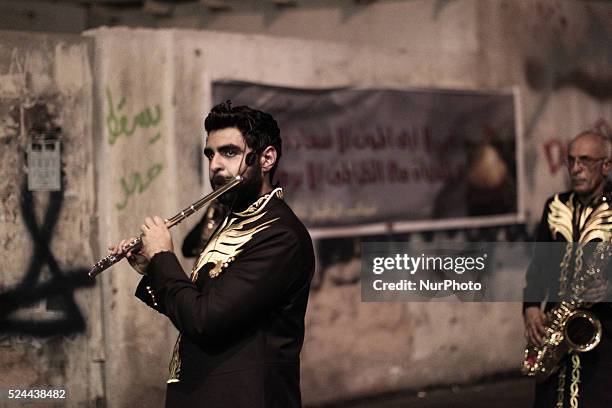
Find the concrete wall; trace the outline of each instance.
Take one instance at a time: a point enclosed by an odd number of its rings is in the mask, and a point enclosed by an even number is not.
[[[72,4],[65,2],[50,2],[26,0],[4,0],[0,2],[0,30],[40,31],[44,32],[67,33],[73,33],[78,34],[87,28],[88,13],[86,9],[76,4]]]
[[[105,89],[108,84],[120,84],[119,90],[136,102],[137,110],[152,103],[154,94],[166,98],[159,103],[173,113],[163,118],[173,123],[175,139],[159,142],[158,148],[164,147],[168,161],[161,177],[169,183],[162,202],[157,201],[155,210],[171,201],[191,202],[204,190],[196,157],[201,148],[200,129],[202,115],[210,108],[210,82],[217,79],[232,79],[295,87],[367,86],[392,86],[443,87],[467,89],[495,89],[517,85],[520,89],[528,179],[527,190],[529,219],[532,224],[539,215],[545,196],[564,187],[563,170],[551,171],[543,147],[552,139],[566,140],[579,130],[609,116],[610,104],[571,81],[543,88],[534,76],[561,75],[567,67],[551,73],[551,51],[566,45],[568,51],[589,41],[601,44],[603,33],[586,29],[599,24],[598,15],[585,5],[549,2],[541,12],[524,4],[465,1],[451,4],[443,12],[449,23],[404,2],[406,17],[412,6],[421,15],[408,25],[412,33],[429,32],[424,40],[404,41],[404,46],[386,48],[214,32],[105,29],[93,31],[102,68],[96,82]],[[308,334],[303,355],[303,394],[307,404],[435,384],[461,383],[497,373],[514,371],[520,362],[523,339],[519,304],[361,304],[359,286],[355,281],[358,270],[358,257],[328,265],[319,286],[312,294],[308,317]],[[147,336],[146,342],[152,354],[169,347],[168,338]],[[131,150],[107,150],[119,166],[135,153]],[[149,317],[143,314],[122,329],[135,334]],[[594,47],[584,64],[599,67],[601,47]],[[129,373],[134,360],[119,359],[117,372]],[[111,221],[121,225],[141,216],[143,208],[138,208],[123,221]],[[116,302],[118,308],[132,307],[127,298]],[[145,62],[146,70],[133,64],[134,56]],[[568,34],[557,34],[564,18]],[[456,39],[444,30],[456,26]],[[159,89],[162,81],[171,81],[164,91]],[[157,155],[146,148],[144,158]],[[579,62],[569,68],[581,70]],[[109,399],[116,398],[110,387]],[[142,358],[142,348],[134,344]],[[558,13],[556,20],[549,13]]]
[[[300,87],[369,86],[495,89],[516,86],[520,89],[529,227],[536,221],[546,196],[565,187],[560,146],[578,131],[597,122],[610,124],[612,116],[609,62],[610,27],[603,21],[611,6],[599,3],[560,1],[383,1],[367,6],[312,6],[282,11],[218,14],[206,26],[249,34],[176,30],[97,29],[86,33],[95,42],[93,129],[78,121],[83,148],[68,154],[64,169],[80,187],[66,190],[79,198],[77,207],[51,244],[73,265],[84,266],[104,252],[107,244],[137,232],[145,214],[171,215],[208,191],[207,175],[202,162],[201,119],[211,106],[210,82],[216,79],[230,79]],[[515,371],[520,361],[523,338],[519,304],[475,304],[361,303],[359,282],[359,239],[323,240],[316,246],[328,255],[319,268],[307,315],[307,336],[303,354],[302,384],[304,401],[309,404],[427,386],[471,382],[488,375]],[[94,390],[77,400],[84,403],[101,394],[102,380],[92,375],[105,362],[105,395],[109,406],[162,406],[167,364],[177,331],[165,320],[132,297],[139,276],[121,263],[95,280],[104,300],[102,310],[84,309],[87,336],[75,337],[89,372],[69,371],[71,387]],[[4,248],[0,252],[4,264],[13,263],[19,273],[3,274],[5,285],[16,283],[27,271],[29,251],[20,252],[21,260],[13,260],[11,250],[28,240],[25,223],[18,217],[20,193],[12,182],[2,184],[3,216],[11,222],[2,228]],[[30,379],[73,358],[55,351],[70,343],[61,339],[55,349],[44,349],[30,360],[44,362],[53,355],[61,357],[17,377]],[[6,139],[10,150],[1,150],[12,163],[1,168],[11,181],[23,176],[16,136]],[[24,371],[20,349],[9,339],[8,354],[3,354],[2,367]],[[50,73],[37,83],[62,84],[61,90],[77,75],[64,75],[60,82]],[[88,103],[61,110],[62,115],[87,115]],[[454,239],[484,239],[484,231],[460,231]],[[177,247],[195,219],[177,227],[174,234]],[[509,229],[486,231],[490,239],[505,239]],[[23,37],[8,48],[36,43],[38,38]],[[2,75],[13,75],[12,60],[5,56]],[[80,234],[91,238],[93,249],[81,248],[84,241],[73,240]],[[89,228],[93,208],[98,231]],[[96,290],[85,291],[95,304]],[[0,137],[11,134],[5,124]],[[433,240],[444,239],[443,233],[435,233]],[[90,378],[85,386],[77,378]],[[185,269],[189,269],[191,260],[184,260]],[[46,59],[35,60],[44,67]],[[95,192],[85,190],[95,184]],[[185,13],[184,19],[197,18]],[[279,38],[289,35],[303,38]]]
[[[420,86],[466,86],[486,89],[520,85],[526,155],[527,209],[528,222],[531,226],[541,214],[541,205],[551,193],[567,187],[563,168],[559,169],[558,147],[581,130],[604,119],[611,128],[609,50],[611,33],[606,19],[610,6],[601,2],[548,1],[524,0],[520,1],[484,0],[416,1],[380,1],[364,5],[349,1],[313,1],[299,7],[276,10],[272,7],[236,6],[233,12],[219,13],[209,16],[187,11],[188,5],[175,9],[175,18],[167,20],[167,25],[182,24],[229,32],[258,33],[281,37],[290,36],[313,40],[338,41],[412,56],[409,63],[398,69],[404,77],[402,84]],[[457,78],[462,84],[453,81],[453,72],[458,72],[462,65],[467,72]]]
[[[551,193],[566,186],[564,172],[559,167],[558,147],[580,130],[609,116],[609,57],[610,30],[605,20],[610,6],[601,1],[541,0],[510,1],[506,0],[425,0],[368,2],[316,0],[300,3],[295,7],[276,8],[271,3],[230,1],[224,2],[232,7],[227,11],[211,12],[201,5],[194,3],[175,5],[169,14],[155,18],[144,11],[123,12],[99,7],[91,10],[88,24],[118,24],[155,27],[182,27],[248,34],[263,34],[280,38],[293,37],[311,40],[339,42],[412,56],[410,63],[397,69],[393,76],[402,71],[403,84],[433,86],[455,86],[448,73],[467,70],[459,79],[482,88],[493,88],[517,85],[521,87],[527,170],[528,220],[531,226],[540,215],[540,206]],[[570,126],[556,127],[558,115],[567,117]],[[431,63],[418,61],[422,55],[429,55]]]
[[[117,242],[122,238],[138,235],[145,216],[156,214],[169,218],[183,203],[177,192],[177,185],[184,176],[176,173],[176,168],[182,159],[175,155],[174,113],[177,107],[174,101],[174,66],[169,34],[162,32],[148,32],[145,37],[118,29],[115,34],[100,30],[95,39],[96,131],[95,141],[97,178],[96,190],[99,211],[100,253],[104,252],[107,245]],[[106,395],[109,406],[160,406],[163,401],[168,363],[176,335],[168,320],[151,310],[133,296],[140,277],[123,261],[97,278],[103,283],[104,312],[109,318],[105,320],[107,360],[106,365]]]
[[[67,390],[70,402],[92,405],[103,399],[103,363],[102,319],[99,287],[87,277],[86,272],[93,259],[93,242],[96,238],[93,215],[95,208],[92,141],[92,41],[80,36],[38,35],[0,31],[0,303],[0,388],[58,388]],[[27,181],[28,175],[27,150],[31,139],[42,134],[61,140],[62,188],[58,192],[30,191]]]
[[[609,63],[612,57],[612,51],[606,46],[612,38],[612,31],[605,17],[610,11],[610,5],[599,3],[582,4],[568,1],[548,2],[481,2],[479,18],[483,72],[492,86],[513,83],[520,85],[524,136],[524,158],[526,166],[526,189],[528,220],[531,225],[540,218],[543,202],[554,192],[568,188],[568,182],[562,162],[565,156],[558,149],[579,132],[595,125],[612,128],[612,94],[610,86],[612,79]]]

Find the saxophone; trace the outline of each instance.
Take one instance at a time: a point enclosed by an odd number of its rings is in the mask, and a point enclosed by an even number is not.
[[[595,348],[601,342],[602,330],[601,322],[588,310],[594,303],[581,301],[581,296],[590,282],[603,278],[603,270],[612,254],[612,248],[609,242],[598,242],[594,250],[591,262],[585,271],[575,278],[571,286],[571,294],[568,299],[562,301],[547,313],[545,332],[542,346],[528,344],[525,349],[521,371],[524,375],[534,377],[538,383],[543,382],[558,369],[560,361],[570,352],[586,352]],[[572,246],[569,242],[567,253],[571,251]],[[582,252],[582,246],[579,246],[578,251]]]

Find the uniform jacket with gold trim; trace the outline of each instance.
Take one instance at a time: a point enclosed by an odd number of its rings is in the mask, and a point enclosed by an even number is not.
[[[560,265],[566,251],[566,242],[573,242],[584,246],[583,268],[587,267],[592,260],[591,254],[596,242],[605,241],[609,243],[612,239],[612,185],[607,185],[603,195],[586,206],[582,205],[577,198],[571,191],[557,194],[547,200],[536,234],[536,241],[533,258],[526,273],[526,285],[524,291],[524,309],[530,306],[538,305],[548,297],[548,310],[558,299],[558,294],[560,287]],[[570,259],[569,276],[570,280],[575,268],[575,252]],[[609,278],[610,268],[610,262],[606,268],[604,275]]]
[[[567,243],[584,244],[584,248],[582,271],[593,261],[592,253],[597,242],[605,241],[610,242],[612,229],[612,213],[609,206],[611,189],[607,186],[604,196],[594,201],[586,208],[580,206],[576,197],[570,192],[555,195],[547,201],[537,232],[537,241],[533,257],[526,274],[523,309],[532,306],[539,306],[547,296],[546,310],[552,309],[559,300],[561,264],[566,253]],[[612,303],[608,300],[595,304],[589,309],[602,323],[602,338],[600,344],[590,352],[580,353],[580,406],[599,408],[612,406],[612,395],[609,391],[612,384],[612,320]],[[558,390],[558,376],[553,375],[546,381],[536,386],[536,398],[534,406],[556,406]],[[576,267],[576,256],[575,251],[569,261],[569,280]],[[603,265],[603,277],[610,282],[611,262]]]
[[[174,254],[170,252],[157,253],[152,259],[145,276],[139,284],[136,295],[147,304],[168,317],[180,332],[178,382],[168,384],[166,406],[171,407],[297,407],[301,406],[299,383],[299,356],[304,338],[304,319],[314,267],[314,256],[312,242],[306,229],[282,199],[271,193],[271,197],[265,196],[245,212],[230,215],[211,238],[199,259],[190,279],[184,272]]]

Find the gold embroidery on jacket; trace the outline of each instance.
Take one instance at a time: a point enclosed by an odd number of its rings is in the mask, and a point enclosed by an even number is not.
[[[280,187],[261,197],[251,205],[244,211],[235,214],[237,218],[227,218],[219,229],[219,232],[212,237],[199,257],[194,269],[195,273],[195,277],[192,276],[193,281],[197,280],[197,275],[202,267],[206,264],[212,262],[214,265],[209,272],[209,276],[213,278],[217,277],[235,258],[242,250],[245,244],[250,241],[255,234],[268,228],[271,223],[278,219],[273,219],[250,228],[246,228],[247,224],[255,223],[267,213],[263,211],[269,201],[275,196],[282,199],[283,193]]]
[[[226,218],[216,234],[211,238],[199,257],[191,273],[190,279],[194,284],[197,280],[199,271],[205,264],[211,262],[215,264],[209,272],[210,278],[215,278],[229,265],[242,250],[244,245],[258,232],[265,230],[278,218],[272,219],[251,228],[244,229],[245,225],[258,221],[267,213],[262,211],[273,196],[283,200],[282,188],[278,187],[271,192],[261,197],[244,211],[235,214],[238,218]],[[181,360],[180,351],[181,333],[179,333],[174,348],[169,367],[169,378],[166,383],[180,382]]]
[[[225,222],[221,228],[219,233],[211,239],[200,256],[195,267],[196,274],[205,264],[213,262],[214,266],[209,272],[211,278],[217,277],[235,258],[243,249],[246,243],[250,241],[255,234],[268,228],[277,218],[266,221],[251,228],[245,228],[246,224],[254,223],[264,216],[267,212],[263,212],[256,216],[242,220],[235,218]]]
[[[589,206],[582,207],[579,203],[576,209],[578,221],[579,243],[586,243],[596,239],[609,242],[612,237],[612,211],[607,201],[603,200],[595,209]],[[548,224],[553,237],[560,233],[568,242],[573,241],[574,231],[573,219],[574,207],[573,203],[574,199],[573,192],[566,203],[562,203],[557,194],[549,206]]]
[[[599,239],[603,241],[609,242],[612,236],[612,213],[607,202],[603,202],[591,212],[589,217],[586,220],[586,222],[581,231],[580,242],[589,242],[595,239]]]
[[[573,213],[573,193],[566,204],[561,202],[557,193],[553,200],[549,205],[548,223],[552,237],[555,237],[557,233],[561,234],[565,239],[565,240],[569,242],[573,241],[573,225],[572,221]]]
[[[249,217],[255,215],[259,212],[263,210],[268,202],[274,197],[276,197],[283,200],[283,191],[281,187],[278,187],[273,190],[267,194],[261,197],[252,204],[245,210],[241,212],[236,213],[237,216],[244,217]]]

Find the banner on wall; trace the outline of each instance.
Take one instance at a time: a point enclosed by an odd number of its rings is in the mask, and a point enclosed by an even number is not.
[[[246,105],[271,113],[278,122],[283,142],[282,157],[276,177],[284,188],[286,200],[315,237],[363,235],[407,231],[470,227],[518,222],[523,219],[520,191],[521,169],[516,114],[516,95],[513,91],[485,92],[421,89],[400,90],[390,89],[295,89],[240,82],[219,81],[211,84],[214,104],[230,99],[233,105]]]

